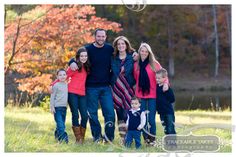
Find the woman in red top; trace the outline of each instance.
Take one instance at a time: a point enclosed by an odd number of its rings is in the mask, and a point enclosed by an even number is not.
[[[88,121],[87,109],[87,105],[85,93],[85,85],[88,72],[89,74],[89,69],[90,65],[88,60],[88,56],[86,48],[82,47],[77,51],[75,58],[75,60],[78,66],[78,70],[74,71],[69,67],[67,70],[68,90],[68,102],[72,115],[72,129],[76,138],[76,142],[79,143],[83,143],[86,129],[87,119]],[[79,116],[78,111],[80,112],[81,117],[80,124],[79,121]],[[52,83],[52,85],[56,83],[58,81],[57,80]]]
[[[154,145],[155,143],[156,129],[156,123],[155,119],[156,111],[156,85],[155,72],[160,69],[162,68],[160,64],[155,58],[150,46],[146,43],[142,43],[138,51],[139,55],[139,57],[138,61],[134,64],[134,76],[136,81],[136,85],[135,94],[137,97],[141,99],[141,109],[144,111],[148,111],[146,117],[147,115],[147,120],[146,124],[144,128],[143,136],[146,143],[150,145]],[[167,79],[167,83],[163,86],[164,90],[168,89],[168,81]]]

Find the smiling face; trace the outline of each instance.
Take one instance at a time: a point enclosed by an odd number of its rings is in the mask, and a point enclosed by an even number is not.
[[[117,41],[117,48],[119,52],[125,52],[127,48],[127,46],[124,40],[120,39]]]
[[[67,76],[66,71],[62,70],[60,70],[57,75],[57,79],[61,82],[64,82],[66,80]]]
[[[106,37],[106,32],[102,30],[101,31],[97,31],[95,35],[95,41],[98,46],[103,46],[106,40],[107,35]]]
[[[85,63],[87,62],[88,58],[87,52],[81,52],[80,55],[79,59],[80,57],[80,62],[84,64]]]
[[[141,60],[144,61],[149,55],[149,53],[146,47],[143,46],[140,50],[139,54],[140,53]]]
[[[156,80],[157,84],[162,85],[163,85],[164,82],[166,78],[162,75],[164,74],[158,73],[160,74],[156,74],[155,78],[156,76]]]

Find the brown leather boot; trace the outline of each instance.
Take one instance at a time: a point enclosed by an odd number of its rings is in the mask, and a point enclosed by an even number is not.
[[[80,143],[79,142],[81,139],[81,132],[80,127],[72,126],[72,129],[74,133],[76,139],[76,143]]]
[[[85,135],[86,129],[87,128],[83,128],[81,125],[80,128],[81,138],[79,142],[79,143],[83,144],[84,142]]]

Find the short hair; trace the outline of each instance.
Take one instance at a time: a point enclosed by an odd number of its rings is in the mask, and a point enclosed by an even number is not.
[[[140,99],[138,97],[134,96],[131,98],[131,102],[133,100],[138,100],[140,104]]]
[[[94,33],[95,37],[98,31],[104,31],[106,35],[107,33],[107,31],[106,30],[101,28],[97,28]]]
[[[156,71],[156,74],[161,74],[163,78],[164,77],[167,77],[168,75],[168,73],[166,69],[162,68],[160,70]]]
[[[56,73],[58,76],[59,72],[63,71],[66,72],[65,69],[62,68],[56,71],[58,72]]]

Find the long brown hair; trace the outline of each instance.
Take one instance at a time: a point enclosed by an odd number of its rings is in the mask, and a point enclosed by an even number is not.
[[[125,42],[127,49],[126,47],[126,52],[130,53],[135,51],[135,50],[131,45],[128,39],[124,36],[118,36],[113,42],[114,51],[113,56],[116,57],[119,52],[118,51],[117,44],[119,39],[120,41],[120,39],[123,40]]]
[[[87,51],[85,47],[80,47],[82,48],[79,48],[76,54],[76,57],[75,57],[77,65],[78,65],[78,71],[81,72],[83,64],[80,60],[80,56],[82,52],[87,52]],[[84,67],[87,73],[91,72],[90,71],[90,66],[89,57],[85,63],[84,62]],[[88,53],[87,54],[88,56]]]

